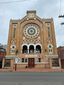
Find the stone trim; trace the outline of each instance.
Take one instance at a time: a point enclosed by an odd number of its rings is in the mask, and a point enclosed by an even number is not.
[[[5,56],[5,58],[10,57],[16,57],[16,55],[13,56],[13,55],[9,56]]]
[[[58,55],[45,55],[48,57],[58,57]]]
[[[53,47],[53,45],[52,44],[48,44],[47,46],[49,49],[49,45],[51,45],[52,49]]]
[[[22,25],[20,29],[20,33],[24,33],[21,31],[23,26],[30,23],[34,23],[38,25],[41,29],[41,32],[43,32],[43,28],[42,25],[41,25],[36,21],[32,21],[34,20],[30,21],[27,21]]]
[[[10,47],[12,50],[12,46],[16,47],[14,49],[17,47],[15,45],[11,45]]]
[[[19,64],[29,64],[27,63],[16,63]],[[15,64],[15,63],[14,62],[14,64]]]
[[[28,44],[22,44],[21,48],[22,50],[24,45],[25,45],[29,48],[26,49],[29,49],[30,45],[33,45],[35,50],[36,48],[36,46],[39,45],[41,46],[41,50],[42,49],[42,45],[39,43],[35,44],[32,43]]]
[[[49,62],[35,62],[35,64],[49,64]]]

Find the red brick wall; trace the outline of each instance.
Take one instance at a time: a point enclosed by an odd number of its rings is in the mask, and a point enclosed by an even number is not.
[[[58,56],[60,59],[64,59],[64,50],[60,48],[62,47],[61,46],[57,48]]]
[[[64,67],[64,60],[62,58],[61,63],[63,69]]]
[[[0,59],[5,58],[6,53],[2,52],[0,52],[1,54],[0,55]]]

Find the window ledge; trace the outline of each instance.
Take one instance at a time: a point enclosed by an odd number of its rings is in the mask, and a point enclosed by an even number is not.
[[[49,62],[35,62],[35,64],[49,64]]]
[[[14,54],[16,53],[12,53],[10,54]]]
[[[41,53],[20,53],[23,54],[43,54]]]
[[[16,64],[29,64],[27,63],[13,63]]]
[[[49,54],[53,54],[53,52],[49,52]]]

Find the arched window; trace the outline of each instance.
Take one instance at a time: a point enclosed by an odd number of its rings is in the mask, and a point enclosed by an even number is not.
[[[48,37],[50,37],[50,32],[48,27]]]
[[[22,53],[27,53],[27,47],[28,46],[24,45],[22,51]]]
[[[36,53],[41,53],[41,47],[42,46],[38,45],[36,47]]]
[[[12,46],[11,47],[11,53],[14,54],[15,52],[15,50],[16,46],[14,45]]]
[[[53,46],[49,45],[49,53],[52,53],[52,47]]]
[[[30,45],[29,49],[29,53],[34,53],[34,46],[32,45]]]
[[[15,38],[15,33],[16,29],[14,27],[14,31],[13,38]]]

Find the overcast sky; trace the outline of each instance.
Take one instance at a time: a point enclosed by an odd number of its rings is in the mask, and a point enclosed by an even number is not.
[[[63,16],[64,12],[64,0],[5,0],[0,0],[0,3],[2,2],[6,2],[9,1],[7,2],[14,1],[24,1],[22,2],[12,3],[4,4],[0,4],[0,38],[0,43],[4,45],[5,44],[7,44],[8,38],[9,25],[10,19],[22,19],[25,15],[26,17],[26,11],[29,10],[36,10],[37,14],[40,18],[51,18],[51,16],[54,20],[54,24],[55,30],[56,39],[57,47],[61,45],[62,46],[64,46],[64,25],[62,26],[59,24],[62,22],[64,22],[64,18],[58,18],[59,14],[61,15],[62,14]],[[60,5],[60,1],[61,1],[61,7]]]

